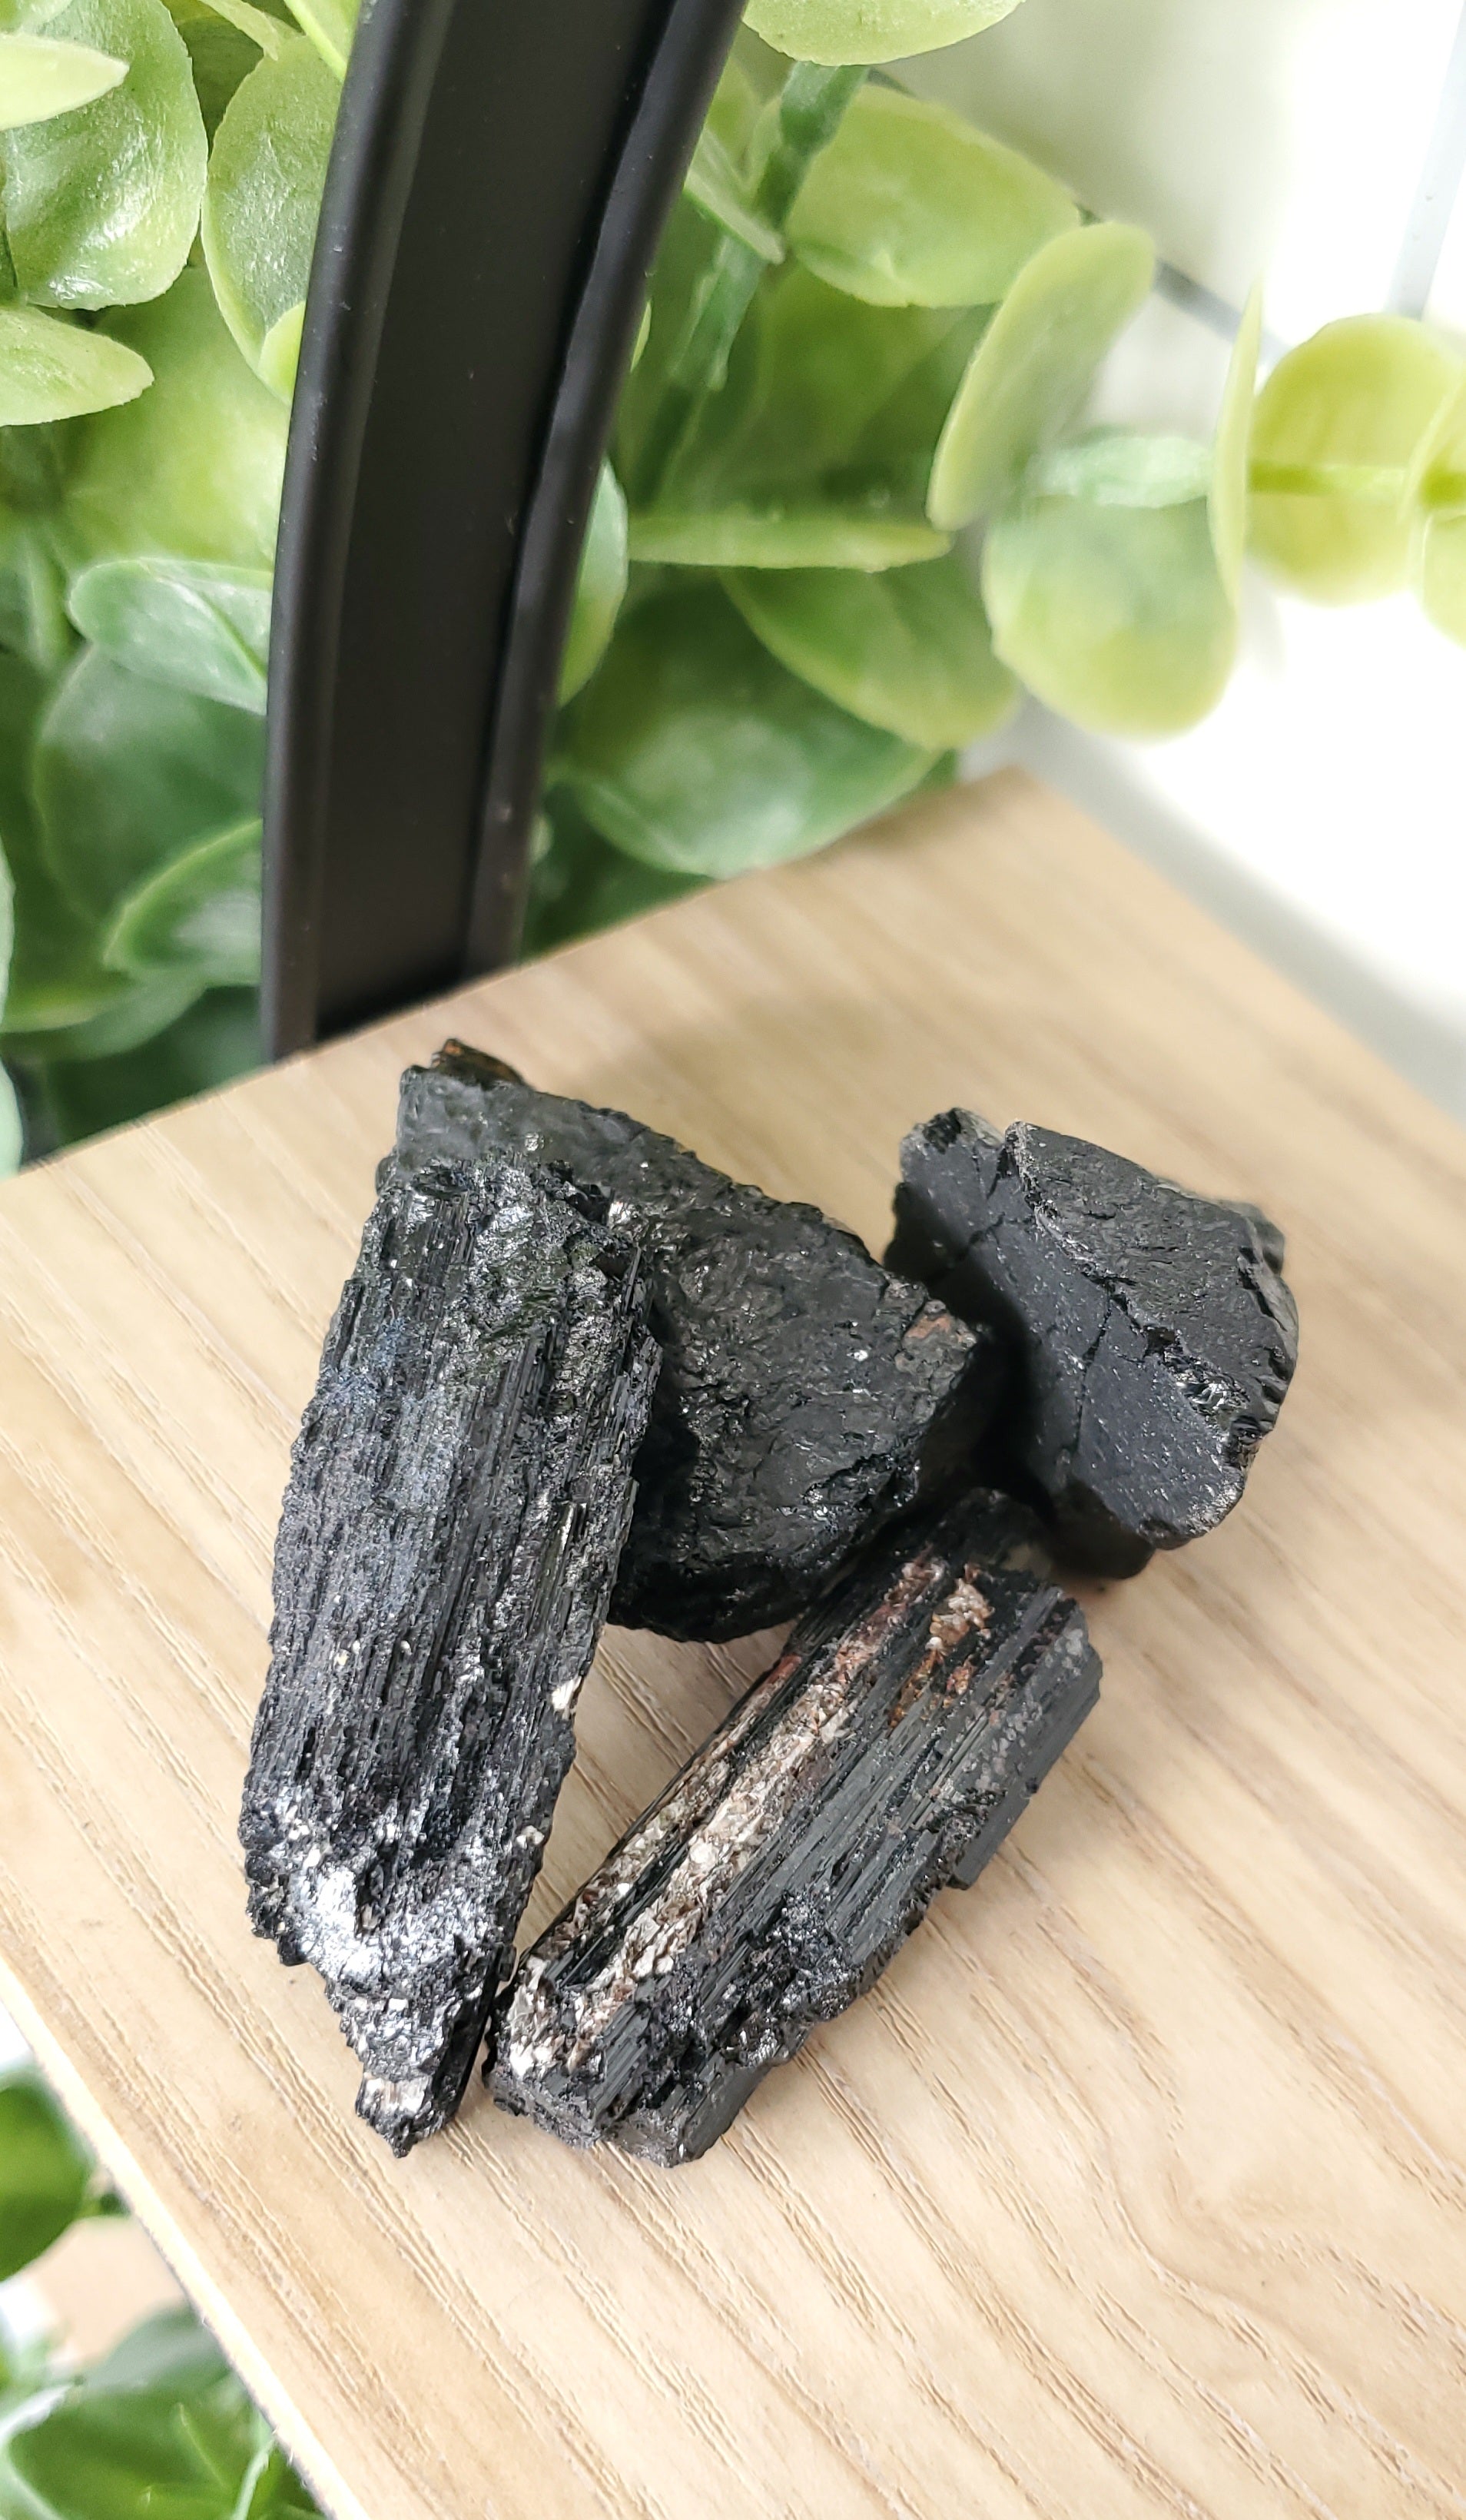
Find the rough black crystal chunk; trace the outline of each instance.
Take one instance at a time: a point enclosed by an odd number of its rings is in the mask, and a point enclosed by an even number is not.
[[[396,1159],[408,1171],[439,1160],[554,1162],[607,1192],[612,1223],[625,1226],[644,1246],[652,1293],[650,1320],[664,1356],[647,1438],[637,1466],[638,1508],[616,1586],[612,1617],[681,1638],[727,1639],[795,1615],[868,1538],[918,1500],[937,1497],[960,1474],[993,1413],[1008,1360],[994,1333],[961,1326],[922,1287],[888,1275],[857,1238],[816,1210],[735,1184],[664,1136],[623,1114],[538,1092],[455,1043],[430,1069],[410,1069],[403,1080]]]
[[[1258,1444],[1274,1423],[1297,1362],[1298,1313],[1282,1275],[1283,1236],[1255,1208],[1201,1198],[1094,1145],[1022,1123],[1000,1136],[974,1114],[955,1110],[938,1116],[907,1138],[888,1264],[918,1277],[967,1321],[995,1324],[1015,1339],[1023,1364],[1009,1435],[1017,1460],[1049,1498],[1064,1545],[1075,1560],[1101,1573],[1133,1574],[1157,1548],[1174,1548],[1213,1528],[1239,1501]]]
[[[317,1967],[365,2071],[357,2107],[399,2154],[446,2122],[462,2096],[532,1882],[573,1746],[573,1706],[601,1630],[632,1508],[632,1463],[646,1423],[657,1364],[636,1247],[606,1226],[602,1199],[504,1164],[472,1173],[444,1166],[385,1183],[326,1343],[319,1383],[296,1443],[277,1549],[272,1666],[256,1729],[241,1824],[254,1925],[288,1960]]]
[[[916,1925],[940,1886],[973,1881],[1095,1700],[1100,1670],[1079,1607],[1045,1579],[1035,1520],[1000,1497],[976,1495],[935,1523],[886,1543],[797,1627],[782,1657],[735,1708],[522,1961],[499,2016],[491,2088],[501,2104],[579,2146],[607,2140],[664,2166],[697,2157],[725,2131],[761,2078],[866,1989]]]

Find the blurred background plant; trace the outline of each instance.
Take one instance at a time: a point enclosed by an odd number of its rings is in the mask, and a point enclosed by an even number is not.
[[[102,2360],[79,2370],[63,2360],[46,2335],[24,2337],[0,2309],[0,2520],[303,2520],[318,2510],[212,2340],[189,2310],[179,2307],[145,2319]],[[124,2212],[61,2110],[30,2066],[0,2073],[0,2284],[33,2267],[81,2220]]]
[[[1233,666],[1244,542],[1285,585],[1335,605],[1412,585],[1443,631],[1466,639],[1466,362],[1422,323],[1390,314],[1338,321],[1281,359],[1256,396],[1261,309],[1249,306],[1209,439],[1083,427],[1095,372],[1149,292],[1155,257],[1138,228],[1089,216],[1048,172],[899,81],[887,65],[959,40],[1008,13],[1015,0],[755,0],[718,91],[662,249],[588,537],[535,857],[524,948],[536,953],[711,880],[807,853],[956,769],[962,748],[1001,727],[1027,689],[1078,726],[1129,737],[1174,734],[1214,706]],[[352,22],[341,0],[12,0],[0,44],[0,1168],[225,1079],[257,1059],[260,794],[271,568],[289,413],[315,226]]]

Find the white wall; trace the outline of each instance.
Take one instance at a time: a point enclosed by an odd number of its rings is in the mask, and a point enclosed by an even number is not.
[[[1466,335],[1466,13],[1460,0],[1027,0],[1007,21],[954,53],[908,66],[910,83],[959,102],[975,119],[1049,163],[1093,209],[1144,222],[1169,265],[1160,293],[1117,351],[1097,403],[1102,417],[1205,433],[1212,426],[1235,309],[1263,275],[1273,352],[1338,315],[1390,305]],[[1280,598],[1255,576],[1248,592],[1240,670],[1219,712],[1189,736],[1148,747],[1090,739],[1030,707],[1006,746],[1074,795],[1271,956],[1436,1098],[1466,1113],[1466,652],[1428,628],[1409,600],[1331,611]]]

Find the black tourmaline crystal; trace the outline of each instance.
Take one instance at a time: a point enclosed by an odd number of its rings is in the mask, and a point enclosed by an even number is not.
[[[1063,1545],[1076,1561],[1101,1573],[1133,1574],[1157,1548],[1174,1548],[1213,1528],[1239,1501],[1257,1446],[1274,1423],[1297,1362],[1298,1313],[1282,1277],[1283,1238],[1254,1207],[1206,1200],[1088,1143],[1021,1123],[1001,1137],[974,1114],[954,1109],[931,1120],[906,1140],[889,1265],[919,1278],[968,1322],[993,1324],[1014,1340],[1022,1363],[1009,1437],[1018,1463],[1048,1497]]]
[[[633,1504],[632,1462],[646,1424],[657,1363],[636,1247],[606,1226],[603,1199],[506,1164],[471,1172],[447,1166],[386,1180],[326,1344],[319,1382],[296,1444],[276,1556],[272,1668],[255,1733],[242,1819],[252,1921],[288,1960],[318,1968],[365,2071],[357,2107],[399,2153],[445,2123],[463,2095],[573,1751],[573,1707],[600,1633]]]
[[[579,2146],[607,2140],[664,2166],[697,2157],[726,2130],[760,2078],[869,1987],[946,1884],[971,1884],[1095,1700],[1100,1670],[1079,1607],[1046,1580],[1036,1522],[1001,1497],[977,1494],[937,1522],[889,1539],[797,1627],[782,1657],[740,1702],[523,1960],[500,2010],[491,2085],[501,2104]]]
[[[992,1415],[1007,1363],[998,1338],[960,1325],[921,1287],[889,1275],[854,1237],[815,1209],[738,1186],[661,1134],[622,1114],[535,1091],[498,1063],[453,1043],[431,1069],[410,1069],[403,1080],[396,1160],[406,1171],[443,1160],[556,1164],[607,1193],[611,1220],[643,1245],[651,1291],[650,1322],[663,1352],[650,1427],[637,1466],[638,1504],[612,1604],[613,1618],[680,1638],[728,1639],[795,1615],[870,1536],[920,1499],[936,1497],[959,1475]]]

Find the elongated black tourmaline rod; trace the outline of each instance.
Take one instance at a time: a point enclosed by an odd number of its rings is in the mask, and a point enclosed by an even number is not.
[[[289,454],[276,582],[266,801],[265,1023],[269,1049],[279,1055],[509,959],[515,948],[530,830],[585,519],[655,249],[741,9],[732,0],[371,0],[349,65],[317,242]]]

